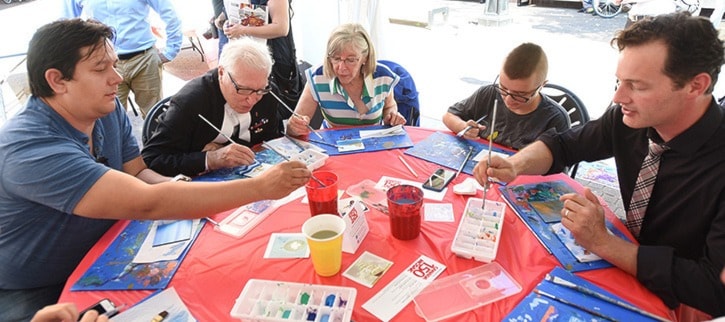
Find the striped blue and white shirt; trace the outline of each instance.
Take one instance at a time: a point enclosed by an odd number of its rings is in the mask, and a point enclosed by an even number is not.
[[[362,100],[369,109],[366,113],[362,114],[357,111],[353,102],[336,77],[331,78],[324,76],[322,66],[310,68],[306,72],[308,82],[312,85],[313,97],[320,107],[323,116],[328,123],[339,125],[367,125],[380,124],[383,116],[383,108],[387,97],[393,94],[394,86],[398,83],[400,78],[385,65],[377,64],[375,72],[365,78],[362,93]]]

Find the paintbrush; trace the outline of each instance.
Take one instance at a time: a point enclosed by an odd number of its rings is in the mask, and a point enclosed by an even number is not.
[[[215,130],[223,137],[229,141],[231,143],[235,143],[231,138],[226,135],[218,128],[208,120],[200,114],[198,114],[199,119],[200,118]]]
[[[281,104],[293,115],[299,118],[303,118],[301,115],[295,112],[283,101],[272,91],[268,92]],[[306,127],[313,133],[321,139],[323,139],[323,137],[318,133],[308,124],[306,124]]]
[[[617,321],[616,319],[612,318],[592,309],[590,309],[582,305],[577,304],[548,293],[534,288],[533,292],[537,294],[551,299],[570,306],[595,316],[601,318],[611,321]]]
[[[462,130],[458,132],[456,136],[458,137],[462,137],[466,132],[473,128],[473,126],[469,125]],[[477,124],[484,120],[487,116],[487,115],[482,116],[482,117],[475,121]]]
[[[491,163],[492,147],[495,128],[497,105],[497,100],[494,100],[493,115],[491,125],[491,129],[490,134],[488,138],[489,139],[489,143],[487,161],[487,168]],[[487,193],[490,186],[490,180],[488,177],[484,185],[482,205],[482,213],[485,213],[485,209],[486,199]]]
[[[558,285],[572,289],[584,294],[588,295],[617,306],[640,314],[649,317],[658,321],[668,322],[671,321],[663,318],[643,310],[625,302],[616,299],[606,295],[576,284],[565,279],[547,274],[545,278],[546,280]]]
[[[471,156],[473,151],[473,147],[469,145],[469,149],[467,154],[461,165],[457,171],[454,177],[454,178],[458,176],[461,172],[465,166]]]

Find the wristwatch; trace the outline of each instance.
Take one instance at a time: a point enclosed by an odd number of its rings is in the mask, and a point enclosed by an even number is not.
[[[192,180],[190,177],[182,174],[178,174],[169,181],[173,182],[182,181],[188,182],[191,182]]]

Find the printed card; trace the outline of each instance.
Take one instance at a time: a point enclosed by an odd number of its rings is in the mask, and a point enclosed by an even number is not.
[[[353,262],[343,274],[343,276],[348,278],[367,287],[372,288],[387,270],[392,266],[393,262],[390,261],[366,251],[365,251]]]
[[[424,220],[431,222],[454,222],[454,218],[453,207],[451,203],[424,203]]]
[[[269,241],[263,258],[305,258],[309,257],[309,249],[305,238],[302,233],[271,233]]]
[[[363,308],[383,321],[389,321],[411,302],[416,295],[432,282],[445,270],[446,266],[424,255],[422,255],[380,291],[362,305]]]
[[[369,232],[369,228],[365,214],[367,208],[363,202],[354,198],[349,198],[353,202],[347,207],[338,203],[338,207],[340,209],[340,215],[346,223],[346,228],[343,237],[343,244],[342,251],[348,253],[354,254],[357,250],[362,242]]]
[[[350,139],[346,140],[338,140],[336,143],[339,152],[347,152],[359,150],[364,150],[365,148],[363,141],[360,139]]]

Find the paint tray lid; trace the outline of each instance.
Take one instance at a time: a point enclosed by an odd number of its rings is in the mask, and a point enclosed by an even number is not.
[[[510,296],[519,293],[522,289],[518,282],[501,266],[496,261],[478,267],[436,280],[420,292],[414,299],[417,314],[427,321],[437,321],[455,316]]]

